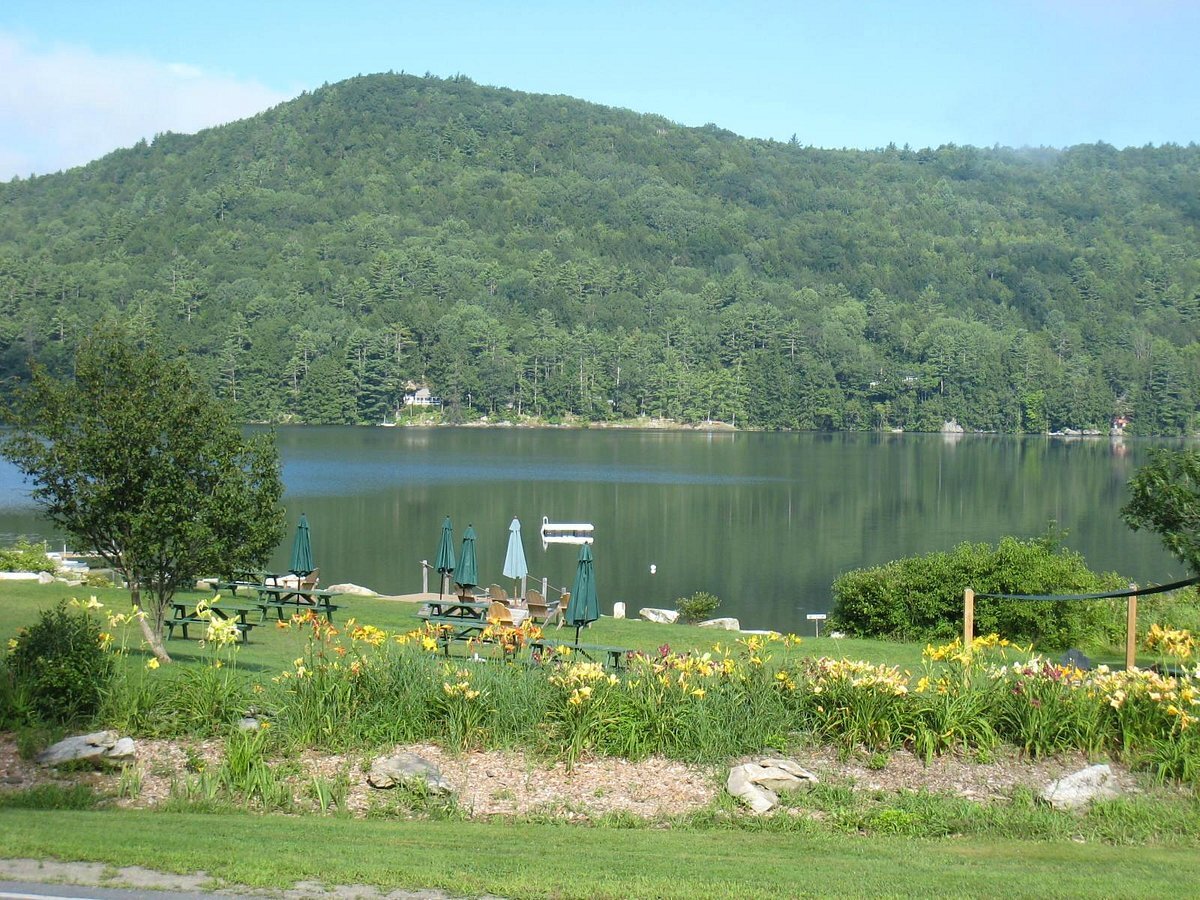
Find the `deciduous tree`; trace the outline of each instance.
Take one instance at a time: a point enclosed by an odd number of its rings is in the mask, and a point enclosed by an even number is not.
[[[18,392],[6,415],[15,432],[0,449],[33,483],[33,496],[48,519],[88,550],[95,552],[127,581],[134,607],[144,606],[143,634],[156,656],[169,662],[162,640],[164,614],[175,591],[204,574],[231,574],[234,569],[262,566],[283,535],[282,489],[277,452],[269,435],[244,440],[228,414],[182,359],[167,359],[153,347],[140,347],[125,331],[105,326],[83,343],[77,353],[73,380],[58,380],[36,365],[29,385]]]
[[[1150,461],[1139,469],[1129,483],[1131,498],[1122,508],[1121,515],[1126,524],[1135,531],[1145,529],[1158,534],[1167,550],[1188,566],[1194,574],[1200,574],[1200,451],[1159,448],[1151,451]]]

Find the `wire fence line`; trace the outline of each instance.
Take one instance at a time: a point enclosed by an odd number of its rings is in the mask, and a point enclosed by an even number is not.
[[[1126,590],[1113,592],[1066,595],[1043,595],[984,593],[975,594],[976,599],[981,598],[1037,601],[1077,601],[1137,597],[1169,592],[1200,583],[1200,576],[1198,576],[1168,584],[1144,588],[1132,587]]]

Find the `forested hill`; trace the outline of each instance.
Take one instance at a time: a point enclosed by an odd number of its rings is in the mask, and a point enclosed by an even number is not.
[[[526,415],[604,420],[644,415],[694,421],[711,418],[751,427],[937,430],[946,419],[984,430],[1104,429],[1120,414],[1137,433],[1188,433],[1200,427],[1200,147],[1116,149],[1103,144],[1034,151],[956,147],[842,151],[742,138],[713,126],[697,128],[571,99],[480,87],[468,80],[374,74],[327,86],[251,119],[189,136],[165,135],[70,172],[0,185],[0,377],[21,376],[31,356],[63,369],[78,338],[110,311],[186,350],[245,420],[375,423],[393,415],[407,387],[428,384],[451,420]]]

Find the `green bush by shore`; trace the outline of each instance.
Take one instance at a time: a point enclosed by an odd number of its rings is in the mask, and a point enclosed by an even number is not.
[[[962,632],[964,589],[969,587],[979,594],[1078,594],[1114,591],[1128,588],[1129,580],[1116,573],[1093,573],[1082,556],[1059,545],[1060,536],[1053,531],[1030,541],[1006,536],[998,545],[962,543],[949,552],[938,552],[894,561],[882,566],[850,571],[838,577],[833,584],[834,607],[830,625],[851,635],[904,641],[944,640]],[[1034,643],[1047,651],[1118,640],[1124,625],[1124,603],[1110,601],[1068,602],[1013,601],[979,598],[975,606],[976,633],[998,633],[1013,641]]]

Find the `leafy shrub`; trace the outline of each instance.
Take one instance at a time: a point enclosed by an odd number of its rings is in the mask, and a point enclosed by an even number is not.
[[[833,582],[834,607],[831,626],[856,636],[877,637],[908,641],[946,639],[962,631],[963,590],[969,586],[978,594],[1069,594],[1096,593],[1128,588],[1128,580],[1114,573],[1100,575],[1088,569],[1081,554],[1059,547],[1059,534],[1053,532],[1033,540],[1006,537],[997,545],[962,543],[953,550],[898,560],[879,567],[850,571]],[[1013,641],[1031,642],[1052,649],[1118,638],[1124,604],[1116,601],[1061,602],[1003,600],[976,598],[975,619],[977,633],[996,632]]]
[[[100,628],[84,611],[72,612],[64,601],[53,609],[43,611],[38,622],[21,633],[8,659],[8,666],[18,691],[25,690],[35,713],[45,721],[67,723],[88,719],[96,713],[113,672],[113,659],[103,648]]]
[[[13,547],[0,548],[0,571],[7,572],[29,572],[54,571],[55,565],[47,556],[47,546],[45,542],[33,543],[24,538],[19,538]]]
[[[720,600],[717,596],[701,591],[693,593],[690,597],[676,599],[676,605],[677,609],[686,621],[691,622],[701,621],[710,617],[720,604]]]

